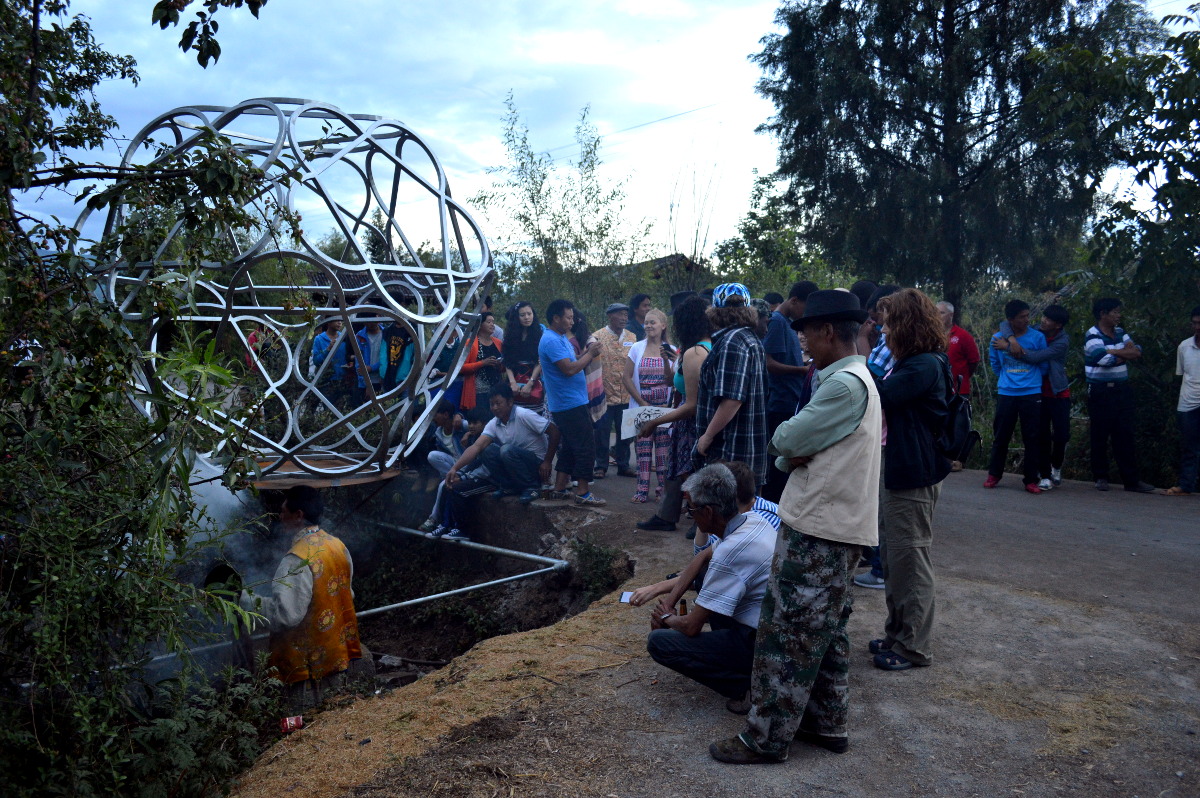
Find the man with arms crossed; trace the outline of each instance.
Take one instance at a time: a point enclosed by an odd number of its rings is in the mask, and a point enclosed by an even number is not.
[[[839,753],[847,750],[849,644],[846,627],[851,610],[850,579],[864,546],[876,545],[882,415],[878,393],[862,356],[857,355],[858,327],[868,316],[852,293],[827,289],[809,295],[804,316],[793,324],[805,335],[814,365],[821,370],[822,382],[810,401],[794,418],[781,424],[770,442],[777,466],[792,469],[780,505],[781,527],[756,640],[748,728],[738,736],[711,744],[709,753],[719,761],[735,764],[765,764],[786,761],[793,738]]]

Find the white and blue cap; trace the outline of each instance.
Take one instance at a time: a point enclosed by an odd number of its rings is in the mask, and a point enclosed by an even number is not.
[[[714,289],[712,298],[714,307],[726,307],[732,305],[748,305],[751,298],[750,291],[741,283],[732,282],[719,285]]]

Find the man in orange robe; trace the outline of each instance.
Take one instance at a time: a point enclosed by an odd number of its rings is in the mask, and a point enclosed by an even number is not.
[[[296,486],[286,492],[280,515],[282,530],[292,535],[292,546],[276,568],[271,596],[262,599],[256,609],[267,619],[271,629],[269,666],[275,669],[277,678],[286,685],[296,686],[301,693],[310,681],[318,692],[349,667],[350,661],[362,657],[352,592],[353,563],[345,544],[319,526],[323,503],[319,494],[312,486]]]

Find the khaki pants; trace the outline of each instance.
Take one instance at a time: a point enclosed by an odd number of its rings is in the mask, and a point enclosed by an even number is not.
[[[884,628],[884,637],[894,651],[919,666],[932,664],[931,638],[935,615],[935,581],[930,555],[933,515],[941,487],[940,483],[929,487],[906,490],[888,490],[881,542],[881,556],[884,573],[886,602],[888,613]]]

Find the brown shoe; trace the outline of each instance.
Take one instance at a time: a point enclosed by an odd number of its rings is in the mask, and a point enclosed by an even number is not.
[[[775,764],[784,762],[787,758],[787,749],[780,756],[756,752],[746,746],[739,735],[728,739],[712,743],[709,749],[711,756],[718,761],[731,764]]]
[[[1184,490],[1179,486],[1174,486],[1164,491],[1163,490],[1163,495],[1172,496],[1188,496],[1192,494],[1188,491]]]
[[[959,461],[951,461],[951,472],[959,472],[963,470],[963,464]]]

